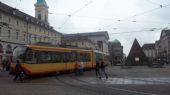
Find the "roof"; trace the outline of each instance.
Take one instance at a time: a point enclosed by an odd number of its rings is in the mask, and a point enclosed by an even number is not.
[[[36,4],[34,5],[37,6],[44,6],[48,7],[46,1],[44,0],[37,0]]]
[[[116,43],[120,43],[120,41],[116,39],[112,42]]]
[[[92,50],[80,49],[64,48],[56,47],[46,46],[32,45],[24,45],[27,47],[31,48],[32,50],[43,51],[51,51],[64,52],[72,52],[76,51],[83,52],[88,52],[86,53],[92,52]]]
[[[170,36],[170,29],[163,29],[161,33],[160,38],[161,38],[163,33],[165,33],[166,36]]]
[[[121,45],[120,41],[116,39],[110,43],[113,43],[111,44],[117,45]]]
[[[20,19],[25,21],[29,23],[31,23],[38,26],[48,30],[52,32],[55,32],[61,35],[63,34],[61,33],[60,33],[57,31],[53,29],[53,27],[40,20],[35,18],[36,17],[32,17],[32,16],[18,10],[19,9],[13,8],[1,2],[0,3],[0,11],[1,11],[8,14]]]
[[[155,44],[153,43],[148,43],[150,44],[145,44],[141,47],[144,49],[155,49]]]
[[[69,34],[64,34],[64,37],[70,37],[83,36],[89,37],[100,36],[105,36],[107,40],[109,40],[109,36],[107,31],[99,31],[97,32],[93,32],[83,33]]]

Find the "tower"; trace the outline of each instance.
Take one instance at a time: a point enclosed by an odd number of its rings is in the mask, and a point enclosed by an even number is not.
[[[46,23],[47,24],[49,24],[48,19],[48,7],[49,9],[48,5],[47,5],[45,0],[37,0],[36,4],[34,5],[35,7],[35,17],[40,20]]]

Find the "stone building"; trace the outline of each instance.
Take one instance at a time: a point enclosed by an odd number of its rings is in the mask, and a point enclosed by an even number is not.
[[[153,43],[149,43],[151,44],[144,44],[142,47],[143,50],[146,56],[147,57],[151,60],[155,58],[156,57],[156,53],[155,44]]]
[[[156,53],[156,57],[160,56],[161,52],[161,45],[160,40],[159,40],[155,42],[155,47]]]
[[[155,45],[156,49],[156,56],[164,59],[165,60],[169,60],[170,59],[169,55],[170,57],[170,29],[166,29],[162,30],[160,37],[161,38],[157,41],[156,41]]]
[[[105,54],[109,55],[108,48],[108,44],[109,36],[107,31],[100,31],[98,32],[94,32],[84,33],[70,34],[64,34],[64,38],[68,38],[73,37],[71,38],[77,37],[81,37],[79,36],[84,37],[85,37],[92,41],[93,44],[94,42],[94,48],[95,48],[100,51],[104,52]],[[80,44],[82,44],[81,42]]]
[[[30,44],[34,44],[38,42],[43,42],[50,43],[54,45],[59,45],[61,44],[61,40],[62,34],[57,31],[51,26],[49,25],[48,18],[48,7],[45,1],[46,0],[37,0],[36,4],[35,5],[35,17],[33,17],[27,14],[22,12],[15,8],[13,8],[1,2],[0,3],[0,60],[2,60],[2,57],[8,57],[12,56],[12,51],[14,48],[15,47],[19,45]]]
[[[68,37],[70,36],[65,37],[67,36],[63,36],[62,42],[62,46],[65,47],[77,48],[90,49],[96,49],[97,48],[94,42],[89,39],[88,38],[84,36],[75,35],[73,36]]]
[[[109,43],[109,48],[110,58],[109,58],[112,64],[110,65],[114,65],[113,64],[115,65],[120,64],[122,63],[123,53],[123,47],[120,42],[116,39],[114,41],[110,42]]]

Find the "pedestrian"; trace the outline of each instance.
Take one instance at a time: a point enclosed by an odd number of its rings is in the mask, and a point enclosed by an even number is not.
[[[80,75],[80,64],[81,63],[77,62],[75,64],[75,75]]]
[[[95,66],[96,77],[99,76],[100,76],[100,71],[99,73],[100,66],[99,65],[99,61],[96,61],[96,68]]]
[[[20,81],[24,80],[22,78],[22,74],[21,76],[22,72],[22,67],[18,59],[16,64],[15,71],[15,78],[12,80],[17,80],[18,76],[20,79]]]
[[[7,64],[5,63],[7,63],[5,57],[2,61],[2,68],[5,72]]]
[[[10,67],[10,62],[11,64],[10,60],[6,60],[6,71],[9,71]]]
[[[80,75],[83,75],[84,71],[84,62],[80,62],[79,71],[80,71]]]
[[[104,74],[106,78],[107,80],[108,78],[108,76],[106,72],[105,73],[105,68],[107,65],[104,61],[100,61],[99,65],[100,64],[101,71],[101,75]],[[101,76],[98,78],[101,79]]]

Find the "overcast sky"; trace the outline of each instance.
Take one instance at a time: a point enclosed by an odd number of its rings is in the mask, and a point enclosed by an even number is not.
[[[90,32],[103,31],[108,31],[110,39],[110,41],[113,41],[114,39],[118,39],[124,47],[124,51],[127,56],[135,37],[138,41],[141,46],[145,43],[153,43],[160,38],[161,29],[165,28],[169,26],[170,20],[170,0],[46,0],[47,3],[49,7],[49,21],[51,26],[52,26],[58,31],[65,34],[74,33]],[[18,9],[33,16],[35,15],[34,6],[37,0],[0,0],[2,2]]]

